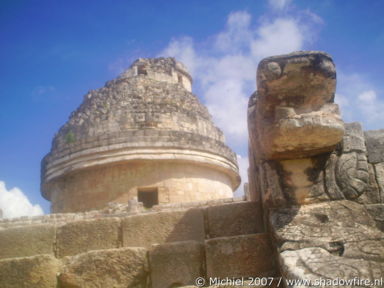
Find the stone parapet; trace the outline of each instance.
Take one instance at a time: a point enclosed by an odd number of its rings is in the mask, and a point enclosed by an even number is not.
[[[250,277],[276,277],[273,255],[267,233],[254,233],[258,229],[252,225],[242,224],[248,217],[251,224],[258,212],[254,203],[232,199],[218,200],[189,203],[190,207],[181,209],[168,204],[163,211],[157,211],[161,206],[147,212],[123,212],[123,205],[112,206],[107,210],[82,213],[54,214],[36,217],[0,221],[0,287],[61,287],[65,288],[82,287],[138,287],[143,288],[193,285],[198,277],[209,283],[208,275],[219,275],[227,277]],[[214,237],[227,234],[218,230],[227,228],[231,237]]]
[[[202,243],[206,240],[226,235],[232,236],[257,233],[262,229],[256,225],[255,220],[259,214],[258,209],[253,202],[241,201],[234,199],[219,200],[190,203],[184,207],[180,204],[168,205],[164,207],[158,206],[153,209],[130,212],[129,207],[121,205],[111,210],[93,211],[81,213],[55,214],[31,217],[23,217],[15,219],[4,219],[0,221],[0,246],[5,248],[0,251],[0,259],[7,258],[31,256],[41,254],[50,254],[60,258],[86,252],[92,250],[109,249],[123,247],[144,247],[149,248],[154,244],[160,244],[184,241],[196,241]]]

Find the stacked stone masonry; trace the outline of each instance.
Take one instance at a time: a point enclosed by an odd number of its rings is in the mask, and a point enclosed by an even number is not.
[[[257,221],[243,221],[249,217],[252,220],[258,212],[253,202],[229,199],[219,201],[191,203],[187,205],[159,206],[150,211],[129,212],[129,207],[123,205],[112,211],[107,210],[73,214],[55,214],[30,218],[0,221],[0,287],[57,287],[160,287],[165,288],[193,285],[198,277],[259,277],[263,276],[276,277],[276,272],[272,248],[268,233],[261,232],[263,227],[257,227]],[[19,269],[19,274],[12,269]]]
[[[152,193],[156,204],[186,202],[227,198],[233,197],[232,192],[240,185],[236,156],[225,144],[222,131],[215,126],[207,109],[191,91],[191,77],[181,63],[172,58],[157,58],[155,59],[140,59],[134,62],[131,67],[117,78],[106,83],[103,88],[89,91],[84,97],[83,103],[71,115],[67,123],[63,125],[53,139],[51,151],[42,161],[41,187],[43,196],[51,201],[53,213],[78,212],[104,208],[108,202],[126,203],[133,198]]]
[[[257,79],[258,89],[250,98],[248,113],[248,123],[250,138],[250,165],[249,176],[250,198],[262,207],[264,226],[271,235],[278,259],[280,273],[284,279],[291,279],[312,281],[312,285],[292,286],[287,287],[313,287],[318,279],[343,280],[359,279],[371,281],[371,287],[382,287],[384,271],[384,189],[384,130],[370,131],[364,133],[360,123],[343,123],[339,115],[338,107],[333,101],[335,91],[336,77],[335,67],[330,56],[321,52],[303,51],[290,54],[267,58],[259,63]],[[348,287],[362,287],[359,283],[344,285]]]

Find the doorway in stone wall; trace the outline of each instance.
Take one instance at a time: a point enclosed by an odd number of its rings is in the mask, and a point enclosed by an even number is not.
[[[144,207],[146,208],[150,208],[154,206],[155,205],[159,204],[159,201],[158,188],[154,187],[149,187],[151,188],[138,188],[138,202],[142,202]]]

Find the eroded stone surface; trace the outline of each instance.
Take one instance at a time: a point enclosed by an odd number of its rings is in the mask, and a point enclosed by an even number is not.
[[[364,132],[360,123],[356,122],[352,122],[354,123],[345,123],[345,132],[342,143],[342,149],[343,153],[348,153],[354,151],[363,152],[367,152],[366,146],[365,143],[365,139]]]
[[[171,242],[194,240],[202,242],[205,238],[203,211],[200,209],[189,209],[191,210],[184,211],[162,212],[128,217],[122,220],[122,239],[124,247],[149,247],[153,244],[159,244]]]
[[[204,248],[202,243],[191,241],[184,242],[179,242],[153,246],[149,253],[149,258],[151,269],[151,281],[153,288],[177,287],[194,284],[197,277],[205,277],[204,268]]]
[[[368,171],[368,163],[365,154],[361,153],[353,152],[351,153],[343,154],[339,157],[336,169],[337,178],[338,184],[344,195],[348,199],[355,199],[359,197],[365,190],[367,186],[369,176]]]
[[[270,219],[275,241],[284,249],[291,249],[295,246],[300,248],[309,247],[315,247],[318,245],[334,245],[337,249],[337,243],[355,242],[367,240],[375,240],[384,238],[384,234],[375,227],[375,223],[364,206],[352,201],[342,200],[287,208],[282,208],[271,211]]]
[[[278,163],[271,161],[266,161],[258,167],[260,183],[260,187],[262,191],[261,196],[262,202],[265,207],[277,207],[286,206],[290,199],[288,195],[284,192],[281,184],[282,180],[279,176],[279,167]]]
[[[379,196],[381,204],[382,203],[384,203],[384,162],[382,162],[380,163],[374,164],[374,167],[376,178],[377,183],[379,187],[379,190],[380,196]]]
[[[113,248],[117,248],[119,245],[119,234],[120,220],[112,218],[103,219],[80,221],[69,223],[58,228],[57,235],[57,255],[60,257],[86,252],[86,251]]]
[[[256,202],[243,202],[241,203],[234,203],[225,205],[208,207],[206,212],[207,222],[207,229],[208,237],[211,238],[240,235],[262,232],[263,227],[261,222],[262,216]]]
[[[250,102],[249,121],[257,123],[250,133],[259,136],[250,136],[252,147],[259,153],[261,158],[270,159],[291,159],[311,156],[333,150],[342,139],[344,132],[344,126],[339,114],[338,106],[332,103],[334,96],[336,80],[336,74],[334,65],[330,56],[321,52],[307,52],[303,51],[285,55],[270,57],[261,61],[258,67],[257,82],[257,94],[252,95],[256,99]]]
[[[280,176],[283,183],[283,190],[291,205],[315,203],[329,200],[329,198],[325,192],[324,183],[324,177],[323,168],[327,155],[318,157],[294,159],[280,161],[281,169]]]
[[[363,193],[360,197],[355,200],[358,202],[364,204],[370,204],[381,203],[382,201],[381,191],[377,182],[375,171],[373,164],[368,163],[368,174],[369,176],[367,186]]]
[[[122,248],[118,249],[113,249],[98,251],[93,251],[66,258],[64,267],[58,278],[60,287],[65,288],[92,288],[105,287],[124,288],[128,287],[143,288],[147,288],[148,275],[149,269],[146,254],[146,250],[142,248]]]
[[[306,248],[295,251],[285,251],[280,254],[282,272],[285,278],[290,279],[303,279],[311,281],[314,283],[320,279],[334,279],[353,280],[354,278],[361,279],[365,279],[374,281],[376,279],[380,280],[384,272],[384,264],[380,262],[371,261],[359,259],[352,259],[333,255],[324,249],[316,247]],[[362,287],[357,285],[347,285],[344,283],[343,287]],[[381,285],[377,284],[370,287],[381,287]],[[292,287],[310,287],[305,285],[306,286],[289,286]],[[333,285],[322,285],[334,287]],[[319,287],[320,285],[314,286]]]
[[[334,200],[347,199],[353,200],[358,198],[369,188],[370,182],[369,169],[367,159],[364,152],[356,152],[344,153],[339,156],[335,150],[329,157],[325,166],[325,171],[326,179],[325,177],[326,190],[330,198]]]
[[[268,234],[263,234],[257,234],[229,237],[224,237],[212,239],[206,241],[206,255],[207,277],[250,277],[248,276],[260,277],[264,276],[269,277],[275,276],[276,271],[275,271],[273,251],[271,245]]]
[[[53,225],[30,225],[32,226],[16,227],[8,229],[0,230],[0,259],[3,258],[26,257],[41,254],[54,254],[55,228]]]
[[[6,259],[0,260],[0,287],[9,288],[50,288],[57,287],[56,275],[61,267],[59,261],[50,255],[37,255],[39,256],[34,256],[22,258]]]
[[[370,163],[377,163],[384,162],[384,129],[380,129],[382,130],[375,130],[365,131],[365,138],[367,147],[368,155],[368,159]]]
[[[379,229],[384,232],[384,204],[371,204],[369,205],[365,205],[366,208],[369,213],[376,223],[376,227]]]

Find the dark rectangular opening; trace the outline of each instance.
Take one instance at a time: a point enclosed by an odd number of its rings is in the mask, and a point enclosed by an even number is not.
[[[147,71],[145,66],[143,65],[141,65],[137,67],[138,75],[147,75]]]
[[[138,191],[138,201],[143,203],[143,206],[146,208],[150,208],[159,203],[158,196],[158,189],[156,188],[139,188]]]

